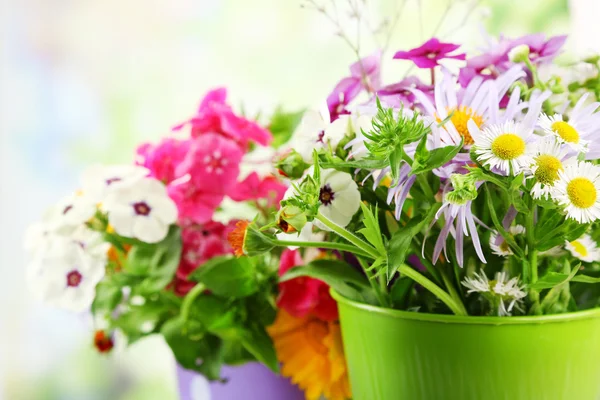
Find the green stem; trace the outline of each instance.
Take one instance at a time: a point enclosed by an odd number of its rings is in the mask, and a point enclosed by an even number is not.
[[[384,280],[379,279],[380,285],[378,286],[376,282],[378,280],[376,276],[369,269],[368,265],[361,257],[357,257],[358,260],[364,272],[367,276],[370,284],[379,302],[381,307],[388,307],[390,306],[387,295],[387,286],[384,287],[382,292],[381,283]]]
[[[195,299],[200,295],[206,290],[206,286],[202,283],[199,283],[195,285],[185,297],[182,304],[181,309],[181,316],[184,321],[188,321],[191,306]]]
[[[398,268],[400,273],[412,279],[432,293],[452,310],[457,315],[462,316],[466,316],[468,315],[465,309],[456,303],[454,299],[446,292],[426,277],[421,274],[417,271],[404,264]]]
[[[535,220],[536,208],[532,198],[531,205],[531,209],[529,214],[526,218],[526,233],[529,268],[528,278],[530,283],[533,284],[538,281],[538,252],[535,246],[536,245],[535,236]],[[529,296],[535,307],[539,304],[539,292],[534,289],[530,289]]]
[[[317,213],[316,219],[323,223],[326,226],[334,232],[354,245],[368,254],[375,259],[379,257],[380,255],[377,250],[373,247],[350,232],[335,223],[320,213]]]
[[[446,268],[444,266],[441,270],[441,274],[445,285],[451,296],[454,300],[457,305],[464,311],[466,316],[467,312],[460,295],[456,289],[452,281],[446,272]]]
[[[370,254],[353,245],[348,244],[344,243],[328,242],[298,241],[284,240],[280,240],[276,239],[278,240],[273,240],[273,243],[279,246],[294,246],[306,248],[317,248],[330,249],[353,253],[357,255],[373,258]]]

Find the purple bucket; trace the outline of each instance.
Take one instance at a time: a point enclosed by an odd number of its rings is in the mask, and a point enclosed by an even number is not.
[[[305,400],[303,392],[295,386],[287,379],[277,375],[261,364],[257,363],[249,363],[239,366],[223,366],[221,375],[228,380],[226,383],[210,382],[201,375],[193,371],[187,370],[177,364],[177,375],[180,400],[232,400],[236,399],[253,400]]]

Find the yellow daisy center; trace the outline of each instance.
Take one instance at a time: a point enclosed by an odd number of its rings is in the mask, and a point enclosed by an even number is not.
[[[480,127],[483,125],[484,121],[483,117],[475,112],[472,108],[464,106],[459,106],[461,107],[448,109],[448,114],[451,114],[450,120],[460,135],[463,139],[464,145],[470,145],[474,143],[474,141],[469,132],[467,125],[468,122],[471,118],[477,126]],[[442,121],[438,119],[438,123]]]
[[[580,242],[576,240],[569,243],[573,246],[575,252],[577,252],[581,257],[585,257],[588,255],[588,251],[586,247]]]
[[[579,208],[589,208],[596,202],[597,196],[597,191],[593,183],[587,178],[581,176],[570,181],[567,186],[567,194],[572,204]]]
[[[552,124],[551,129],[566,142],[571,143],[579,143],[579,134],[575,128],[568,123],[563,121],[557,121]]]
[[[503,242],[499,245],[499,249],[503,252],[506,253],[510,251],[510,249],[508,243],[505,241],[501,241]]]
[[[526,148],[526,144],[524,140],[519,136],[515,134],[511,133],[500,134],[497,138],[495,138],[491,145],[491,149],[494,155],[503,160],[512,160],[524,154]]]
[[[537,168],[535,174],[534,174],[537,181],[545,185],[552,185],[558,178],[558,172],[563,169],[561,161],[557,158],[551,155],[546,154],[542,154],[536,158]]]

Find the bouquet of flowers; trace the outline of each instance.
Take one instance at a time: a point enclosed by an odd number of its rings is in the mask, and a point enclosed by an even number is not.
[[[300,146],[277,162],[280,169],[294,178],[272,223],[261,226],[254,221],[246,231],[246,239],[239,251],[249,254],[294,242],[300,248],[328,248],[353,254],[356,262],[336,262],[334,267],[318,262],[286,271],[283,281],[303,275],[324,280],[344,297],[368,304],[427,313],[453,313],[459,315],[538,315],[580,310],[600,305],[600,288],[590,283],[600,282],[600,252],[597,246],[600,211],[600,149],[594,139],[600,132],[598,92],[598,58],[583,61],[596,72],[584,82],[568,82],[547,67],[566,38],[556,37],[548,40],[536,35],[512,40],[503,38],[487,53],[467,59],[466,65],[455,74],[439,64],[449,58],[464,60],[465,54],[455,53],[460,46],[433,38],[417,49],[396,52],[394,59],[411,60],[417,67],[431,71],[431,85],[414,76],[384,87],[379,82],[379,53],[357,62],[350,70],[357,75],[354,88],[347,84],[352,78],[344,78],[328,98],[330,117],[307,112],[300,125],[298,134],[308,146]],[[371,100],[353,107],[350,102],[362,90],[371,93]],[[324,236],[321,242],[305,240],[317,232]]]
[[[145,336],[158,333],[163,334],[180,366],[203,373],[209,379],[219,379],[221,364],[235,364],[257,359],[274,370],[278,370],[276,355],[266,329],[275,319],[277,288],[277,260],[270,256],[236,259],[226,237],[235,229],[238,214],[253,215],[258,211],[267,217],[276,206],[287,188],[273,172],[271,161],[275,150],[269,144],[278,144],[290,129],[286,124],[294,121],[294,114],[276,113],[270,132],[253,121],[237,114],[227,105],[225,88],[207,93],[195,115],[175,128],[176,133],[155,144],[143,144],[138,148],[135,165],[94,166],[84,171],[78,190],[53,206],[39,223],[31,227],[25,244],[32,256],[28,271],[33,291],[48,303],[74,311],[90,310],[94,317],[94,344],[101,353],[112,350],[115,330],[122,332],[126,341],[132,343]]]

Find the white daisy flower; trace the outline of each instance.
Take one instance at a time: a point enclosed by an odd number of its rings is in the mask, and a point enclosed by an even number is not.
[[[50,304],[75,312],[80,312],[90,308],[95,295],[95,287],[105,274],[105,262],[87,254],[75,243],[67,238],[53,242],[55,246],[51,252],[35,257],[29,267],[29,272],[28,276],[33,293]]]
[[[549,116],[543,113],[539,118],[538,124],[547,135],[552,135],[559,143],[568,145],[574,152],[578,153],[587,152],[589,142],[581,137],[580,134],[576,128],[568,122],[564,121],[562,115],[558,114],[554,114],[553,116]]]
[[[321,214],[338,225],[344,227],[348,225],[354,215],[359,209],[361,200],[357,185],[350,174],[332,169],[321,169],[320,174],[321,178],[319,199],[321,204],[319,211]],[[321,230],[330,230],[318,221],[314,222]]]
[[[160,182],[151,178],[144,178],[131,186],[109,193],[102,205],[102,209],[108,213],[109,223],[120,236],[132,237],[148,243],[156,243],[165,238],[171,224],[177,221],[177,209],[175,204],[168,196],[165,186]]]
[[[508,274],[504,272],[497,272],[494,280],[489,281],[483,270],[479,273],[475,273],[473,277],[466,277],[461,284],[468,289],[467,293],[471,293],[476,292],[481,294],[485,299],[489,301],[498,316],[510,316],[512,311],[515,307],[519,308],[520,304],[527,294],[524,287],[519,281],[517,277],[508,279]]]
[[[585,262],[591,262],[600,261],[600,250],[598,247],[596,242],[592,239],[590,235],[586,234],[577,239],[573,241],[565,243],[565,248],[575,257]]]
[[[568,152],[554,138],[539,141],[536,146],[533,165],[531,167],[531,172],[536,182],[531,191],[532,197],[538,199],[548,197],[554,184],[558,179],[558,172],[564,169],[564,162]]]
[[[533,130],[520,123],[516,123],[513,121],[509,121],[502,124],[489,126],[480,131],[475,125],[473,131],[479,131],[474,135],[475,145],[475,152],[478,156],[478,160],[493,170],[496,169],[507,175],[517,175],[523,170],[529,167],[533,162],[532,152],[533,148],[531,143],[534,139]]]
[[[107,195],[112,191],[129,187],[145,177],[149,175],[149,170],[141,166],[129,165],[95,165],[86,169],[81,175],[82,193],[98,202],[102,202]]]
[[[600,216],[600,168],[597,166],[588,162],[579,162],[566,165],[563,170],[559,171],[559,178],[554,184],[551,191],[551,195],[560,205],[564,207],[568,218],[574,219],[580,223],[588,223],[597,220]]]
[[[505,257],[509,256],[513,254],[512,250],[504,239],[497,231],[493,231],[490,236],[490,240],[489,244],[491,249],[493,253],[499,256]],[[513,237],[517,235],[524,234],[525,228],[521,225],[516,225],[509,228],[509,232]]]

